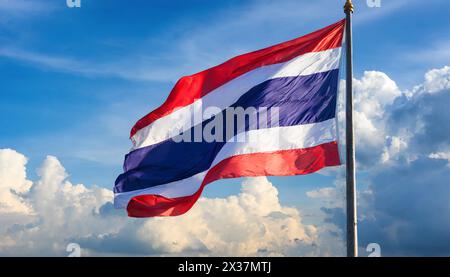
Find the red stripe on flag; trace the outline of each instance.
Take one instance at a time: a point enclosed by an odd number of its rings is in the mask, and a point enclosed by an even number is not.
[[[128,215],[132,217],[176,216],[186,213],[194,204],[200,196],[205,185],[220,179],[244,177],[269,176],[277,176],[299,175],[312,173],[317,171],[324,167],[340,165],[338,146],[336,142],[331,142],[308,148],[277,151],[276,152],[258,153],[239,155],[228,158],[222,161],[209,170],[202,183],[199,190],[194,194],[190,196],[174,198],[168,198],[158,195],[140,195],[131,199],[127,207]]]
[[[139,120],[133,127],[130,133],[130,138],[139,130],[149,125],[158,119],[182,107],[186,106],[233,79],[259,67],[284,62],[303,54],[322,51],[338,47],[342,44],[343,29],[345,24],[345,19],[331,25],[304,36],[263,49],[235,57],[219,65],[195,74],[183,77],[179,79],[166,100],[162,105]]]

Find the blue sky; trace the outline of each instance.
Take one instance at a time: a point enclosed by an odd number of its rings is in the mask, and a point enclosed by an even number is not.
[[[129,130],[136,120],[161,104],[178,78],[220,63],[233,56],[297,37],[337,21],[343,17],[342,6],[344,1],[302,1],[298,0],[218,1],[163,1],[81,0],[82,8],[66,8],[65,0],[13,1],[1,0],[0,5],[0,67],[1,75],[0,130],[0,148],[11,148],[28,157],[27,174],[32,181],[39,178],[35,171],[48,154],[56,156],[70,174],[71,182],[111,188],[116,177],[122,170],[123,157],[132,144],[128,139]],[[354,52],[355,78],[361,79],[366,71],[378,71],[384,73],[397,84],[399,90],[407,91],[422,83],[426,72],[450,64],[450,39],[448,35],[450,27],[450,6],[447,0],[420,1],[416,0],[382,0],[380,8],[368,8],[365,0],[355,1],[356,11],[354,18]],[[306,222],[321,223],[314,215],[321,213],[321,202],[306,195],[308,191],[335,186],[337,170],[308,176],[269,178],[278,188],[281,203],[300,207],[306,215]],[[205,195],[211,197],[224,197],[239,192],[241,179],[216,182],[207,188]],[[358,178],[363,189],[369,186],[370,165],[361,168]]]

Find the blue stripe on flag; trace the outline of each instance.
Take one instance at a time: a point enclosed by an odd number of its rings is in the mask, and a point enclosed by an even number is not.
[[[265,107],[279,107],[279,126],[291,126],[321,122],[335,117],[338,77],[338,68],[331,71],[304,76],[276,78],[264,82],[254,87],[242,96],[232,107],[254,108]],[[225,142],[177,142],[169,139],[159,143],[134,150],[126,156],[124,166],[125,172],[117,178],[114,189],[114,193],[126,192],[164,184],[190,177],[208,169]],[[252,125],[247,123],[244,130],[255,129]],[[201,125],[205,125],[211,120],[205,120]],[[194,133],[194,127],[186,131]]]

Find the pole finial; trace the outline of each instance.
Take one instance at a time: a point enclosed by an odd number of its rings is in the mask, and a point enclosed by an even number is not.
[[[344,12],[347,13],[353,13],[354,9],[354,7],[352,1],[353,0],[347,0],[344,6]]]

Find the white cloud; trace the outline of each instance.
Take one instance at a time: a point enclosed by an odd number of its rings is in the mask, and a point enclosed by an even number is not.
[[[25,14],[42,12],[51,8],[53,6],[40,0],[0,0],[0,12],[11,15]]]
[[[172,218],[159,218],[145,221],[137,230],[138,238],[150,248],[163,253],[174,254],[181,254],[185,251],[197,251],[203,254],[226,255],[283,255],[291,248],[303,246],[311,246],[317,238],[317,229],[311,225],[303,226],[301,220],[298,209],[280,206],[277,189],[265,178],[256,178],[243,182],[242,191],[239,195],[225,198],[208,199],[204,198],[188,213],[184,216]]]
[[[447,104],[450,98],[448,83],[449,77],[449,67],[444,67],[426,72],[423,83],[408,91],[400,91],[396,84],[386,74],[379,72],[365,72],[362,78],[354,80],[355,86],[355,137],[357,141],[357,168],[362,178],[357,178],[360,231],[360,241],[362,245],[372,242],[379,242],[387,255],[448,255],[449,251],[448,245],[441,243],[448,240],[448,226],[442,220],[448,216],[448,187],[445,182],[450,174],[449,168],[450,130],[447,123],[449,119]],[[307,196],[321,201],[322,211],[328,216],[325,222],[331,222],[345,231],[345,206],[338,199],[344,200],[345,185],[338,177],[335,186],[309,191]],[[421,238],[425,234],[433,239],[427,242]]]
[[[382,163],[386,163],[395,159],[398,155],[402,153],[402,151],[406,150],[408,145],[407,146],[406,138],[394,136],[387,136],[381,160]]]
[[[342,171],[341,171],[337,178],[336,176],[335,186],[322,188],[309,191],[306,194],[309,198],[321,200],[321,206],[327,208],[340,208],[345,209],[345,178]]]
[[[40,181],[33,183],[26,179],[26,158],[21,154],[9,149],[1,149],[0,154],[0,172],[6,172],[6,176],[2,173],[2,193],[5,187],[21,188],[21,193],[12,203],[9,198],[0,198],[0,205],[9,204],[13,209],[0,211],[1,225],[0,231],[2,239],[8,243],[0,244],[0,254],[5,255],[56,255],[65,251],[65,246],[70,238],[87,235],[94,231],[99,231],[107,227],[112,227],[104,220],[95,220],[98,216],[100,207],[106,202],[112,199],[111,191],[96,187],[88,188],[80,184],[74,185],[66,181],[67,173],[55,157],[48,156],[38,171]],[[20,203],[20,206],[12,206],[11,203],[15,204]]]
[[[381,72],[365,73],[362,79],[355,80],[355,115],[357,147],[357,164],[361,178],[357,179],[358,187],[359,224],[361,246],[373,242],[380,243],[385,255],[432,255],[448,255],[450,247],[444,242],[448,241],[449,227],[445,220],[449,215],[448,206],[449,188],[445,181],[450,176],[449,163],[450,135],[448,105],[450,99],[449,78],[449,67],[445,67],[431,70],[426,73],[423,83],[410,90],[401,92],[390,78]],[[308,196],[322,199],[322,210],[329,216],[327,221],[334,222],[338,227],[342,222],[345,209],[337,207],[332,200],[339,189],[339,184],[334,187],[309,192]],[[346,227],[342,223],[341,230]],[[430,239],[424,240],[424,235]]]
[[[394,81],[388,77],[385,73],[377,71],[365,71],[363,75],[360,79],[354,78],[353,82],[354,90],[354,117],[355,139],[357,149],[356,153],[360,169],[371,167],[386,158],[389,151],[388,147],[393,147],[389,140],[389,135],[386,129],[388,109],[402,93]],[[340,136],[344,141],[345,135],[345,100],[342,96],[339,101],[338,116],[340,123]],[[345,81],[341,81],[340,88],[341,92],[345,91]]]
[[[2,149],[0,152],[0,213],[28,213],[30,209],[29,205],[24,201],[19,194],[28,191],[32,184],[32,181],[26,180],[25,165],[27,161],[26,157],[10,149]]]
[[[384,112],[380,109],[392,103],[395,98],[401,95],[401,93],[398,87],[394,81],[388,77],[385,73],[377,71],[365,71],[361,79],[354,79],[355,101],[359,107],[359,111],[369,115],[370,116],[380,116]]]
[[[39,181],[32,182],[26,178],[26,158],[21,154],[9,149],[1,149],[0,154],[0,168],[1,192],[0,203],[5,209],[0,210],[0,235],[2,239],[0,246],[0,255],[65,255],[65,248],[68,243],[75,242],[80,244],[84,255],[242,255],[286,255],[294,253],[298,255],[331,255],[329,248],[325,244],[321,253],[318,249],[320,232],[328,232],[326,228],[318,229],[313,225],[303,225],[299,210],[281,205],[278,196],[278,190],[265,178],[249,179],[242,184],[241,194],[224,198],[201,198],[191,211],[183,216],[167,218],[137,219],[127,218],[122,210],[112,209],[112,191],[94,186],[89,189],[81,184],[73,184],[67,180],[68,174],[56,157],[48,156],[38,171]],[[22,194],[9,193],[9,188]]]
[[[450,167],[450,150],[446,150],[448,151],[434,152],[428,155],[429,158],[434,159],[438,159],[447,160],[448,163],[447,166]]]
[[[433,69],[429,71],[425,74],[425,79],[424,88],[427,92],[432,93],[445,90],[450,88],[450,69],[449,65],[439,69]]]

